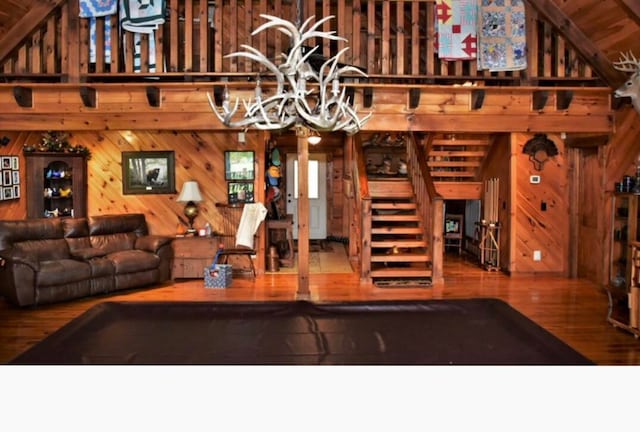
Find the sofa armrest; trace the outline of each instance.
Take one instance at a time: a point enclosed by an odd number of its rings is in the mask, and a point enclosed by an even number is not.
[[[135,249],[143,250],[154,253],[157,253],[162,246],[169,245],[172,241],[171,237],[152,235],[146,235],[148,236],[137,237],[135,245]]]
[[[35,272],[39,271],[40,267],[39,262],[24,256],[14,253],[12,248],[0,251],[0,260],[4,261],[0,267],[0,271],[10,266],[18,264],[23,264],[28,266]]]

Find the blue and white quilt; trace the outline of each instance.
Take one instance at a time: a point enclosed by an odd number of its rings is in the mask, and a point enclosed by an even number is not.
[[[104,33],[105,63],[111,63],[111,21],[109,16],[117,13],[118,0],[79,0],[79,16],[83,18],[89,18],[89,23],[90,39],[89,44],[90,50],[89,54],[90,58],[90,63],[96,63],[97,29],[97,17],[109,17],[105,18]]]
[[[493,71],[512,71],[526,69],[527,65],[526,33],[525,28],[526,19],[525,14],[525,6],[523,0],[479,0],[479,6],[478,17],[479,21],[478,50],[478,69]]]

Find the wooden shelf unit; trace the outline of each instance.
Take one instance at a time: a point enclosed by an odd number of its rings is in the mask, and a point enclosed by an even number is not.
[[[639,213],[638,202],[639,196],[629,193],[614,193],[612,198],[610,259],[609,260],[609,282],[606,287],[609,300],[609,306],[607,321],[615,327],[628,331],[636,337],[640,337],[640,281],[638,277],[640,270],[640,242],[638,236],[638,223]]]
[[[54,217],[54,213],[61,217],[87,217],[87,180],[86,157],[80,154],[48,152],[25,152],[26,168],[26,182],[27,218]],[[47,191],[53,194],[49,197]]]

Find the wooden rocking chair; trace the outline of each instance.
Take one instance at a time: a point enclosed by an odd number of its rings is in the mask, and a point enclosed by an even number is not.
[[[229,256],[246,256],[249,263],[250,272],[253,278],[257,276],[252,256],[256,255],[255,247],[251,248],[243,246],[236,246],[236,236],[243,210],[244,204],[236,204],[216,203],[216,207],[222,216],[222,232],[214,232],[213,234],[218,240],[223,249],[219,256],[219,264],[228,264]],[[257,235],[254,239],[254,245],[257,244]]]

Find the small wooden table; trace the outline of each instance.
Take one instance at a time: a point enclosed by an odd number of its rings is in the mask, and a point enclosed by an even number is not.
[[[286,236],[288,244],[288,249],[287,256],[279,259],[281,265],[287,267],[293,267],[295,253],[294,253],[293,230],[292,232],[293,222],[293,215],[288,213],[284,219],[267,220],[267,228],[269,231],[269,238],[271,238],[270,234],[272,230],[278,229],[282,229],[286,230]]]
[[[204,237],[192,236],[190,237],[177,237],[173,240],[172,245],[174,252],[174,258],[172,270],[172,279],[185,278],[204,278],[204,268],[212,265],[220,240],[216,237]]]

